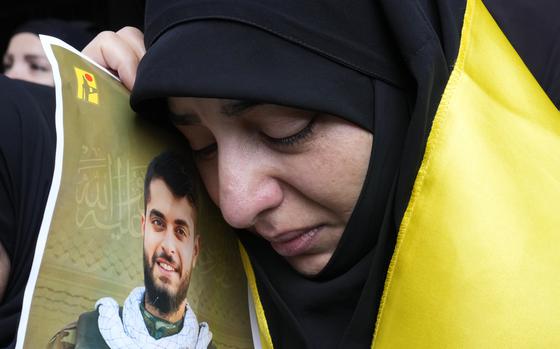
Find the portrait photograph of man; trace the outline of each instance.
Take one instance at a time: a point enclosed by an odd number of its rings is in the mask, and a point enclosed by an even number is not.
[[[171,124],[165,125],[147,115],[139,115],[130,108],[130,94],[118,79],[60,40],[53,38],[43,38],[56,82],[56,156],[50,189],[35,245],[27,248],[34,250],[30,275],[24,288],[20,319],[18,323],[14,349],[41,348],[67,349],[80,348],[209,348],[249,349],[254,347],[248,284],[244,271],[240,244],[233,228],[225,222],[219,210],[204,189],[188,142]],[[98,92],[96,100],[80,98],[84,74],[91,77]]]
[[[175,152],[167,151],[155,157],[150,163],[147,169],[144,182],[144,212],[141,217],[141,225],[143,244],[144,285],[132,290],[122,306],[113,298],[105,297],[98,300],[93,311],[82,313],[75,322],[68,325],[53,336],[46,347],[53,349],[74,348],[194,348],[206,348],[211,346],[212,334],[206,322],[199,322],[189,303],[187,295],[192,273],[196,265],[200,250],[200,238],[197,229],[197,187],[192,166],[187,157]]]

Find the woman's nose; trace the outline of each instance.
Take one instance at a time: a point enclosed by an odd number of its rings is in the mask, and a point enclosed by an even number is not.
[[[275,169],[273,159],[265,152],[260,151],[258,147],[251,149],[250,145],[236,143],[228,145],[219,149],[218,156],[219,205],[225,220],[232,226],[236,228],[248,228],[254,225],[259,215],[280,205],[283,199],[283,193],[279,181],[275,176]]]

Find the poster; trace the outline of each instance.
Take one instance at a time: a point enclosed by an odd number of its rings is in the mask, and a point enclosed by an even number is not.
[[[16,348],[47,348],[56,336],[62,341],[75,342],[76,332],[64,333],[66,326],[74,326],[83,314],[96,312],[95,303],[109,296],[121,307],[134,289],[145,285],[144,264],[145,254],[142,220],[143,213],[148,223],[150,213],[145,211],[144,181],[148,164],[161,152],[183,153],[188,146],[185,140],[174,130],[135,115],[129,105],[129,93],[113,75],[58,39],[42,36],[42,42],[55,74],[57,106],[56,115],[57,143],[55,171],[39,237],[31,275],[26,289]],[[197,219],[194,230],[199,234],[199,253],[192,271],[186,300],[199,321],[207,323],[212,334],[212,346],[219,348],[252,348],[247,285],[240,259],[235,235],[222,220],[219,212],[202,191],[196,208]]]

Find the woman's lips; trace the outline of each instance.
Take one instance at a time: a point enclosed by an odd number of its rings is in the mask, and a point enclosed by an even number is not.
[[[283,233],[276,239],[270,242],[274,250],[279,254],[285,257],[290,257],[304,254],[311,246],[315,237],[322,227],[323,226],[316,226],[316,227]]]

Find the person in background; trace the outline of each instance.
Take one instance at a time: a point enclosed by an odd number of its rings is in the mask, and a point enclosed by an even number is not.
[[[0,219],[0,348],[13,346],[22,306],[23,297],[33,259],[36,242],[53,175],[56,137],[54,117],[55,112],[54,83],[52,71],[41,45],[38,35],[42,34],[54,36],[81,50],[98,32],[92,24],[85,22],[66,21],[55,19],[31,20],[23,24],[14,32],[6,52],[3,57],[3,69],[5,76],[0,76],[0,103],[2,110],[0,118]]]
[[[54,86],[54,82],[51,67],[44,52],[38,35],[42,34],[57,37],[79,50],[83,49],[89,41],[91,41],[98,31],[93,24],[83,21],[66,21],[58,19],[43,19],[41,20],[34,20],[26,22],[17,28],[10,40],[7,50],[3,57],[3,71],[6,76],[13,79],[18,79],[50,86]]]
[[[4,257],[0,257],[0,348],[13,346],[21,311],[24,293],[31,269],[37,239],[53,176],[56,141],[55,120],[55,97],[53,88],[25,81],[10,79],[0,74],[0,103],[1,107],[0,120],[0,183],[0,249],[5,251]]]

